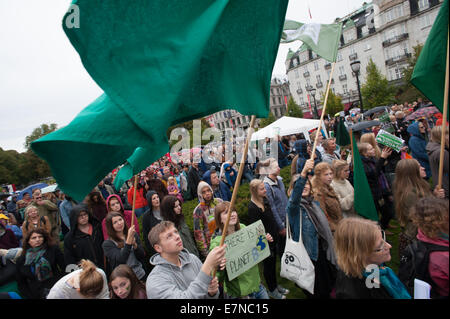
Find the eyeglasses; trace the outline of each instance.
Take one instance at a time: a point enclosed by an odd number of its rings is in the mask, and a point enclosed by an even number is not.
[[[382,238],[383,238],[383,242],[380,248],[379,248],[373,251],[375,252],[379,252],[384,251],[386,242],[386,238],[385,231],[383,230],[381,230]]]
[[[41,197],[43,196],[39,196],[35,198],[38,200],[43,198]]]

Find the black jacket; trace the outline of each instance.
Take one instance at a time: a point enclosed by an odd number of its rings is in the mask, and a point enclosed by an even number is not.
[[[197,191],[197,187],[201,179],[200,171],[196,169],[193,166],[189,169],[188,174],[188,182],[190,189],[192,198],[197,198],[198,196]]]
[[[98,267],[104,269],[104,264],[102,244],[104,240],[100,222],[94,217],[91,214],[88,209],[84,204],[80,204],[73,207],[70,214],[70,230],[66,235],[64,241],[64,257],[66,265],[73,264],[78,264],[83,259],[87,259],[93,262]],[[93,228],[92,235],[81,232],[78,228],[78,217],[81,211],[86,211],[89,215],[89,222]]]
[[[261,220],[264,226],[266,233],[268,233],[273,237],[273,242],[268,244],[273,250],[279,241],[278,228],[277,224],[273,215],[269,201],[264,197],[264,208],[265,208],[264,212],[252,201],[249,202],[248,207],[248,214],[249,224],[253,223],[259,220]]]
[[[351,277],[346,276],[340,269],[337,274],[336,285],[336,298],[339,299],[392,299],[392,298],[384,287],[380,285],[379,288],[368,288],[366,285],[366,278],[363,277],[362,279]]]
[[[146,248],[149,253],[150,257],[151,256],[157,252],[152,248],[148,239],[148,235],[152,228],[161,222],[161,221],[154,217],[153,213],[151,209],[149,209],[143,214],[142,219],[142,223],[143,233],[144,243]]]
[[[42,282],[38,281],[37,277],[32,272],[32,265],[25,266],[25,254],[19,257],[16,263],[16,279],[20,294],[24,299],[44,299],[50,290],[57,281],[65,275],[65,268],[64,257],[58,246],[49,246],[43,256],[47,259],[50,264],[53,273],[52,277]]]
[[[384,169],[385,159],[380,157],[378,160],[362,156],[361,155],[362,164],[363,162],[364,169],[367,179],[369,185],[373,196],[374,201],[377,201],[383,197],[383,195],[391,195],[387,191],[382,189],[378,179],[381,174],[384,174]]]

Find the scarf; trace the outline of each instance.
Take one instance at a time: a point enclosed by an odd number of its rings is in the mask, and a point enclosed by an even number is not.
[[[325,215],[317,204],[313,201],[315,197],[311,196],[302,197],[301,202],[301,207],[306,210],[316,229],[320,237],[324,239],[327,244],[326,250],[326,254],[327,258],[333,265],[337,265],[336,261],[336,257],[333,244],[333,236],[330,229],[328,221]]]
[[[390,296],[396,299],[411,299],[411,297],[404,285],[390,268],[386,266],[382,265],[379,268],[380,282],[382,286],[386,289]],[[364,271],[363,275],[365,278],[372,273],[369,273]]]
[[[46,245],[41,245],[41,246],[33,248],[28,249],[26,253],[25,262],[25,266],[31,266],[32,273],[36,275],[38,281],[44,281],[52,277],[53,275],[50,263],[48,261],[43,255],[44,255],[46,251]]]

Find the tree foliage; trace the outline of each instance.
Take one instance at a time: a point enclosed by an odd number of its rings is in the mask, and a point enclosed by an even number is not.
[[[292,96],[291,96],[288,102],[287,111],[287,116],[292,117],[303,118],[303,113],[301,109],[295,102]]]
[[[337,113],[344,110],[344,105],[342,102],[342,98],[339,96],[335,95],[331,89],[329,91],[327,103],[326,108],[326,114],[333,116]],[[324,105],[325,97],[326,92],[322,94],[321,101],[322,105]]]
[[[277,120],[272,112],[273,111],[269,111],[268,117],[266,118],[261,119],[261,120],[259,124],[259,128],[261,128],[265,127],[269,125],[275,121]]]
[[[377,106],[393,104],[395,101],[395,94],[396,90],[394,86],[389,85],[388,81],[385,76],[381,74],[375,63],[371,59],[368,64],[366,70],[367,72],[365,84],[361,88],[361,94],[362,96],[364,109],[367,110]]]
[[[43,124],[42,123],[40,127],[34,129],[30,135],[26,137],[24,145],[27,150],[30,150],[31,143],[36,140],[56,130],[57,128],[57,124],[53,123],[49,125],[47,124]]]

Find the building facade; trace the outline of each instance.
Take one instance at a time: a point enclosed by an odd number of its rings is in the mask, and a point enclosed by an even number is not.
[[[402,85],[403,70],[408,66],[408,59],[414,51],[413,47],[425,43],[443,0],[375,0],[371,3],[365,3],[362,7],[346,16],[335,21],[344,23],[330,89],[335,94],[341,97],[344,104],[347,108],[354,103],[359,105],[359,98],[355,73],[351,69],[350,63],[357,60],[361,63],[359,79],[361,85],[365,83],[366,77],[366,67],[371,59],[392,85]],[[322,102],[331,73],[332,64],[302,45],[296,52],[290,50],[287,56],[285,64],[291,93],[295,101],[302,109],[306,117],[311,117],[310,105],[314,108],[310,88],[317,88],[315,97],[318,109],[322,108]]]
[[[275,78],[271,80],[270,97],[270,109],[275,118],[277,119],[285,115],[287,111],[287,103],[291,96],[289,88],[289,83],[285,80]],[[245,116],[233,109],[229,109],[214,113],[209,117],[215,125],[212,125],[222,131],[226,129],[236,129],[238,128],[247,129],[250,124],[251,116]],[[256,119],[256,124],[259,125],[259,119]]]

